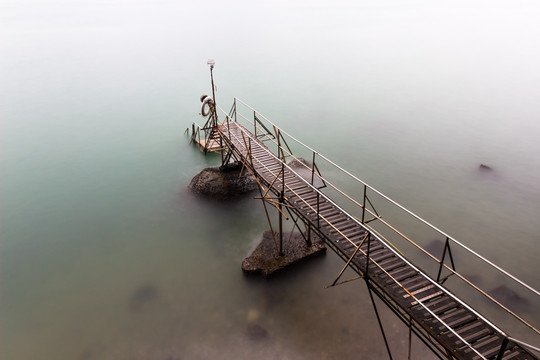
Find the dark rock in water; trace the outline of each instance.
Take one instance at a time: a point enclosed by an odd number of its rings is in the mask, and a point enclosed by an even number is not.
[[[492,171],[493,169],[493,168],[485,164],[480,164],[478,168],[479,170],[484,171]]]
[[[288,233],[283,235],[283,256],[279,256],[276,247],[280,245],[274,243],[274,238],[271,231],[265,231],[261,242],[249,257],[243,260],[242,264],[242,268],[245,272],[252,273],[261,273],[265,276],[269,276],[275,272],[306,258],[326,252],[326,247],[321,239],[313,234],[311,237],[311,246],[307,244],[301,234],[295,231],[290,237]],[[277,243],[279,238],[279,233],[273,232]]]
[[[244,173],[241,173],[243,167],[239,166],[235,166],[222,169],[215,167],[211,167],[204,169],[192,179],[188,187],[194,193],[217,199],[230,199],[255,190],[259,187],[257,183],[248,171],[244,168]]]
[[[268,335],[268,331],[264,328],[258,324],[254,323],[249,323],[246,330],[247,330],[247,336],[253,340],[260,340],[266,338]]]
[[[529,307],[530,303],[519,295],[514,291],[504,285],[502,285],[497,287],[489,292],[490,295],[497,300],[502,304],[510,309],[514,309],[524,310]]]
[[[157,299],[158,293],[154,285],[149,284],[140,287],[136,289],[130,297],[129,306],[130,311],[135,312],[139,312],[145,309],[148,305],[152,303]]]

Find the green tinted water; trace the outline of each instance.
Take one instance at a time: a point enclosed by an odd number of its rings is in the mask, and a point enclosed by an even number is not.
[[[342,267],[341,261],[330,253],[269,282],[244,277],[239,267],[267,226],[261,204],[249,197],[230,204],[217,204],[192,197],[185,189],[191,178],[204,167],[218,164],[218,157],[204,156],[182,135],[193,120],[199,121],[199,95],[210,91],[206,58],[216,58],[217,101],[227,109],[235,95],[250,103],[283,128],[441,228],[538,288],[540,284],[538,269],[539,134],[537,96],[539,92],[537,8],[535,4],[501,2],[471,6],[465,2],[444,8],[420,3],[404,7],[399,2],[369,3],[276,3],[146,2],[128,3],[8,2],[1,3],[0,82],[1,157],[0,352],[1,359],[248,359],[287,359],[385,357],[385,352],[365,287],[358,281],[332,289],[325,289]],[[390,312],[382,313],[395,352],[405,354],[408,334]],[[254,339],[247,334],[248,323],[254,320],[268,331],[265,339]],[[476,171],[481,162],[495,167],[494,176],[484,176]],[[416,341],[413,348],[417,357],[432,356]],[[489,286],[492,275],[479,274]]]

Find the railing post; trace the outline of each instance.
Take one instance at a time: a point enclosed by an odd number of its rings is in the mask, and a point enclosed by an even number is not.
[[[501,345],[501,347],[498,353],[496,360],[501,360],[503,356],[509,341],[508,337],[505,337]]]
[[[314,184],[314,180],[315,164],[315,156],[316,156],[315,152],[313,152],[312,161],[312,166],[311,183],[312,187]]]
[[[281,180],[282,184],[282,188],[280,193],[279,202],[279,233],[280,231],[279,238],[280,242],[279,255],[283,257],[283,229],[282,220],[283,216],[282,209],[282,205],[284,202],[285,181],[284,176],[285,164],[282,162],[282,167],[281,172],[282,178]]]
[[[248,153],[249,151],[249,161],[252,166],[253,167],[254,167],[253,162],[252,149],[251,142],[251,138],[249,138]]]
[[[368,233],[368,237],[367,242],[368,240],[368,246],[366,256],[366,269],[365,273],[366,281],[368,280],[369,271],[370,253],[371,237],[371,233]]]
[[[281,152],[280,135],[280,130],[278,127],[277,132],[277,152],[278,158],[281,158]]]
[[[367,185],[364,184],[363,189],[363,196],[362,211],[362,215],[361,222],[364,223],[365,221],[365,213],[366,205],[367,189]]]
[[[317,228],[320,232],[320,195],[318,191],[317,192]]]
[[[228,121],[227,122],[227,130],[229,142],[232,138],[231,137],[230,129],[230,125]],[[235,113],[236,115],[236,111],[235,109]],[[229,118],[230,117],[226,118],[229,119]]]
[[[440,266],[439,267],[436,281],[437,281],[438,284],[440,282],[440,278],[444,262],[445,256],[446,256],[446,252],[449,246],[449,239],[447,236],[446,238],[443,253],[440,261],[439,262]]]

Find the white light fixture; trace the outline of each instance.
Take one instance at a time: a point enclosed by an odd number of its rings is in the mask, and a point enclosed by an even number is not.
[[[208,59],[207,63],[210,67],[212,70],[215,64],[215,60],[213,59]]]

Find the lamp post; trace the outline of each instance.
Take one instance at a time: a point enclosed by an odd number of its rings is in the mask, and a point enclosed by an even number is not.
[[[213,59],[208,59],[207,64],[209,65],[211,74],[211,81],[212,91],[213,105],[212,124],[212,128],[213,128],[212,132],[215,132],[214,131],[219,133],[218,126],[217,106],[216,102],[215,93],[215,89],[213,77],[213,69],[215,64],[215,60]],[[225,160],[223,148],[223,140],[221,136],[219,136],[219,141],[221,158],[222,168],[225,164],[224,163]]]
[[[213,76],[213,69],[215,64],[215,60],[213,59],[208,59],[207,64],[209,65],[211,74],[212,97],[214,103],[214,107],[213,122],[213,126],[217,126],[217,117],[215,91]]]

